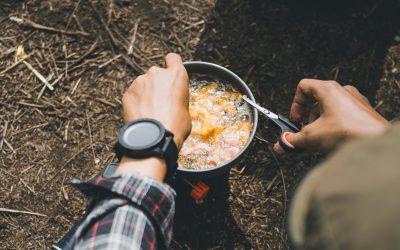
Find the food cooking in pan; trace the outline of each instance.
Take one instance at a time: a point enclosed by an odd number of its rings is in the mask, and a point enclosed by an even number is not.
[[[252,115],[250,106],[242,100],[241,93],[231,86],[220,82],[192,81],[190,88],[190,98],[189,109],[192,121],[192,130],[190,135],[185,142],[179,155],[178,164],[180,168],[195,169],[208,169],[221,165],[235,157],[244,146],[249,139],[253,124],[251,119]]]

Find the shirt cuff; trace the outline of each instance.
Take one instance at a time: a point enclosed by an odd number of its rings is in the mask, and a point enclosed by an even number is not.
[[[82,181],[74,179],[70,181],[71,185],[77,188],[89,198],[92,198],[92,202],[96,203],[99,199],[103,200],[112,195],[118,195],[123,197],[137,205],[155,222],[155,226],[160,228],[166,243],[169,243],[172,237],[172,227],[175,210],[175,198],[176,194],[174,190],[168,185],[151,178],[134,174],[123,174],[118,176],[108,177],[97,177],[87,181]],[[89,207],[93,207],[94,204],[89,204]]]

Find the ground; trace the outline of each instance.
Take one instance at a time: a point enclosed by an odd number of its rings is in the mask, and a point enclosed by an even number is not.
[[[296,84],[303,78],[333,79],[343,84],[354,84],[388,120],[394,119],[400,115],[400,32],[397,1],[361,0],[342,1],[248,0],[126,0],[52,1],[29,0],[23,1],[2,0],[0,7],[0,208],[39,213],[43,215],[0,212],[0,249],[45,249],[56,241],[84,214],[85,206],[84,197],[64,182],[72,178],[86,179],[97,175],[113,158],[112,147],[121,123],[121,97],[131,80],[152,65],[163,65],[163,56],[169,52],[178,52],[186,60],[200,60],[214,62],[229,68],[245,79],[260,103],[274,111],[287,115]],[[288,241],[286,226],[287,212],[294,190],[306,173],[322,160],[324,156],[304,154],[278,160],[270,149],[276,139],[275,133],[264,118],[260,118],[257,136],[240,163],[226,175],[207,181],[211,188],[210,194],[203,204],[195,204],[190,198],[188,185],[179,180],[172,183],[178,192],[173,249],[288,249]],[[29,56],[26,61],[48,79],[54,90],[46,88],[23,62],[15,65],[15,49],[21,44]],[[26,23],[18,23],[15,18],[23,18]]]

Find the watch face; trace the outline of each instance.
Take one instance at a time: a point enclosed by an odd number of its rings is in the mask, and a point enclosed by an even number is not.
[[[165,132],[163,127],[159,124],[153,121],[149,120],[142,120],[132,124],[128,126],[122,134],[120,138],[120,143],[124,144],[125,147],[138,150],[142,149],[146,149],[151,147],[159,143],[163,137]]]

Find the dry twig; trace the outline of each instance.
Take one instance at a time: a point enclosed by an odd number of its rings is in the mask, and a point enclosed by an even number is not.
[[[90,122],[87,112],[85,111],[86,118],[88,129],[89,137],[91,146],[91,150],[93,155],[94,162],[96,162],[96,157],[93,144],[93,137],[92,135]]]
[[[116,37],[111,30],[100,14],[98,12],[94,3],[90,1],[91,6],[93,10],[96,14],[98,18],[107,32],[108,35],[113,46],[120,50],[127,50],[127,48],[125,44],[118,39]],[[129,66],[138,73],[146,71],[135,62],[127,55],[121,51],[121,55],[122,57]]]
[[[13,136],[16,135],[30,131],[35,129],[38,128],[44,127],[48,125],[49,123],[50,122],[45,122],[45,123],[30,127],[26,129],[15,132],[12,134]]]
[[[70,65],[69,66],[70,69],[77,65],[81,62],[96,50],[99,40],[99,38],[97,38],[93,44],[91,46],[87,52],[83,55],[76,61]]]
[[[113,12],[114,12],[115,0],[109,0],[108,13],[108,19],[107,24],[109,25],[111,23]]]
[[[194,27],[196,27],[205,23],[204,20],[201,20],[201,21],[194,23],[190,25],[183,30],[183,32],[188,30]]]
[[[101,103],[108,105],[114,108],[118,107],[117,106],[117,105],[111,102],[101,98],[97,98],[95,99]]]
[[[281,168],[279,165],[279,170],[283,185],[284,197],[284,205],[283,214],[283,218],[286,218],[287,200],[287,194],[286,185],[283,173]],[[286,239],[284,239],[284,233],[283,233],[285,225],[285,219],[282,220],[281,233],[281,240],[284,245],[286,241]]]
[[[46,26],[36,23],[31,20],[25,18],[11,17],[9,19],[21,25],[36,29],[41,30],[52,32],[59,33],[67,35],[74,35],[89,36],[90,34],[80,31],[69,31],[58,29],[51,27]]]
[[[18,65],[23,62],[32,55],[32,53],[28,55],[27,55],[24,57],[20,59],[13,64],[7,68],[0,72],[0,77],[4,75],[4,74]]]
[[[71,92],[71,95],[73,95],[77,88],[82,78],[79,78],[75,84]]]
[[[68,19],[67,25],[66,26],[64,30],[64,32],[68,30],[69,26],[74,15],[76,11],[79,7],[82,0],[79,0],[70,16]]]
[[[133,48],[136,38],[138,28],[140,20],[140,19],[135,23],[132,36],[128,50],[128,55],[134,54],[133,53]]]
[[[100,70],[101,69],[105,67],[114,61],[120,58],[122,55],[121,54],[114,57],[109,60],[98,66]]]
[[[53,86],[51,86],[47,79],[40,73],[35,69],[34,70],[33,66],[26,61],[23,61],[23,62],[35,75],[41,82],[45,84],[45,86],[49,88],[50,90],[54,90]],[[16,58],[18,59],[22,59],[26,57],[27,55],[25,54],[23,46],[19,45],[16,51]]]
[[[34,69],[32,65],[25,61],[22,62],[35,74],[35,75],[44,85],[45,83],[45,86],[51,90],[54,90],[54,87],[50,85],[50,84],[44,76],[35,69]]]
[[[0,212],[12,213],[17,214],[23,214],[32,215],[36,216],[47,217],[47,215],[39,213],[32,212],[19,210],[3,208],[0,208]]]
[[[0,152],[1,152],[5,138],[7,130],[8,125],[8,121],[5,121],[5,124],[3,130],[2,138],[0,142]]]
[[[13,153],[15,153],[15,151],[11,144],[4,138],[3,139],[4,143],[8,146],[6,147],[10,147],[9,148]]]

